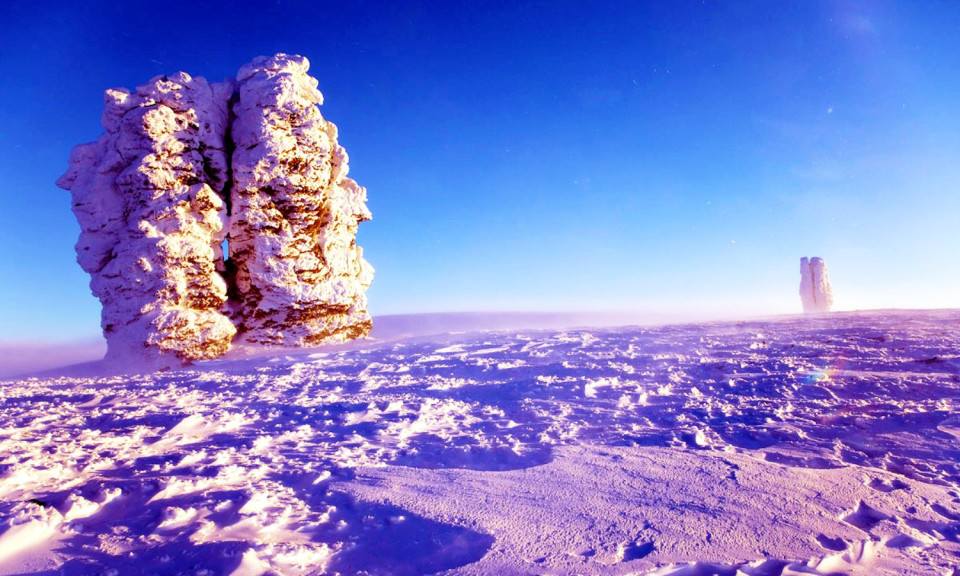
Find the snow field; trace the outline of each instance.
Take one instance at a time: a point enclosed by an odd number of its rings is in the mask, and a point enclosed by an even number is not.
[[[642,328],[483,332],[391,341],[259,358],[211,361],[177,371],[103,376],[63,375],[7,381],[0,388],[0,574],[64,573],[251,575],[268,574],[626,574],[763,576],[797,574],[952,574],[960,558],[960,367],[956,327],[960,312],[840,313],[824,317]]]

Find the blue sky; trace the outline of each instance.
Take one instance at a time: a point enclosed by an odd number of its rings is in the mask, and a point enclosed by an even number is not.
[[[99,334],[99,308],[73,255],[78,232],[67,192],[54,187],[73,145],[97,139],[104,88],[142,84],[154,75],[182,70],[217,82],[257,55],[281,51],[308,56],[326,100],[321,112],[340,127],[341,141],[351,155],[351,175],[368,189],[374,220],[361,226],[359,241],[378,273],[368,295],[373,314],[478,310],[619,310],[749,315],[798,311],[799,257],[816,255],[827,259],[839,308],[960,307],[960,105],[960,6],[952,2],[838,1],[573,2],[193,2],[189,8],[138,2],[8,2],[0,4],[0,171],[4,208],[0,213],[0,340],[70,340]]]

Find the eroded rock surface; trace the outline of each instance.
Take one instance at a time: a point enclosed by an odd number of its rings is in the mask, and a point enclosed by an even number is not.
[[[216,357],[227,350],[236,331],[232,322],[221,311],[227,296],[227,286],[218,270],[224,265],[220,246],[226,232],[226,207],[222,194],[226,183],[227,161],[224,144],[231,86],[212,84],[181,72],[173,76],[158,76],[132,93],[122,89],[106,90],[102,124],[106,131],[96,143],[78,146],[72,152],[68,171],[56,184],[72,192],[74,212],[82,229],[76,248],[80,266],[92,276],[91,288],[102,304],[102,329],[108,343],[108,359],[188,360]]]
[[[822,258],[814,257],[810,259],[803,257],[800,264],[801,279],[799,292],[804,312],[810,313],[830,311],[834,300],[826,264]]]
[[[108,343],[108,359],[147,359],[169,363],[217,357],[227,351],[239,329],[246,342],[298,346],[366,336],[372,325],[364,296],[374,273],[354,241],[359,221],[370,219],[365,190],[347,176],[347,154],[337,142],[337,127],[323,119],[317,107],[323,100],[304,57],[280,54],[258,58],[240,70],[236,83],[211,84],[183,73],[155,78],[132,93],[122,89],[107,90],[102,122],[106,131],[97,142],[75,147],[68,171],[56,184],[71,191],[81,234],[76,247],[80,266],[91,275],[91,289],[103,304],[102,327]],[[230,256],[226,260],[220,248],[229,231]]]
[[[366,309],[366,291],[374,274],[355,241],[358,223],[371,217],[365,205],[366,190],[348,177],[348,156],[337,142],[337,127],[323,118],[317,106],[323,101],[315,79],[307,74],[309,63],[305,57],[281,55],[257,59],[240,70],[233,128],[234,149],[230,249],[235,271],[234,284],[239,311],[238,323],[245,341],[281,345],[310,345],[328,341],[340,341],[366,335],[373,325]]]

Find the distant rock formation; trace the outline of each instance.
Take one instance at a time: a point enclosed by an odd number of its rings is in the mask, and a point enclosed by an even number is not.
[[[332,340],[347,340],[368,334],[373,324],[366,308],[366,292],[374,273],[354,241],[359,223],[371,217],[365,205],[366,190],[348,177],[347,152],[337,143],[337,127],[323,118],[317,106],[323,102],[315,79],[307,75],[308,61],[301,57],[278,55],[271,58],[259,58],[240,69],[232,135],[234,140],[230,252],[235,264],[235,287],[239,313],[237,317],[245,341],[281,345],[309,345]]]
[[[309,64],[303,57],[278,54],[243,67],[236,82],[212,84],[184,73],[156,77],[133,93],[120,89],[106,90],[102,123],[106,131],[97,142],[74,147],[68,171],[56,183],[72,192],[73,209],[82,230],[76,247],[78,263],[91,275],[91,291],[102,301],[102,328],[108,344],[107,359],[152,361],[155,365],[218,357],[228,350],[238,330],[248,342],[301,346],[365,336],[372,326],[364,293],[374,273],[354,241],[358,223],[369,218],[365,190],[347,177],[347,156],[336,140],[336,127],[322,118],[316,105],[323,101],[315,80],[306,74]],[[220,248],[229,232],[229,259]]]
[[[800,264],[801,279],[799,292],[805,313],[825,312],[831,309],[833,302],[833,296],[826,264],[822,258],[814,257],[810,259],[803,257]]]

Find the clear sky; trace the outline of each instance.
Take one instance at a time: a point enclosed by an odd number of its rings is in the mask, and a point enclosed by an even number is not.
[[[255,56],[280,51],[308,56],[326,99],[322,113],[338,125],[355,180],[367,187],[374,220],[361,225],[359,241],[377,272],[369,297],[373,314],[482,310],[615,310],[749,314],[798,312],[799,257],[822,256],[830,267],[838,308],[960,307],[960,4],[953,1],[838,0],[659,2],[544,1],[330,2],[34,2],[0,2],[0,340],[63,340],[99,334],[99,307],[72,252],[79,229],[70,210],[69,193],[54,187],[73,145],[97,139],[104,88],[142,84],[155,75],[183,70],[218,82]]]

